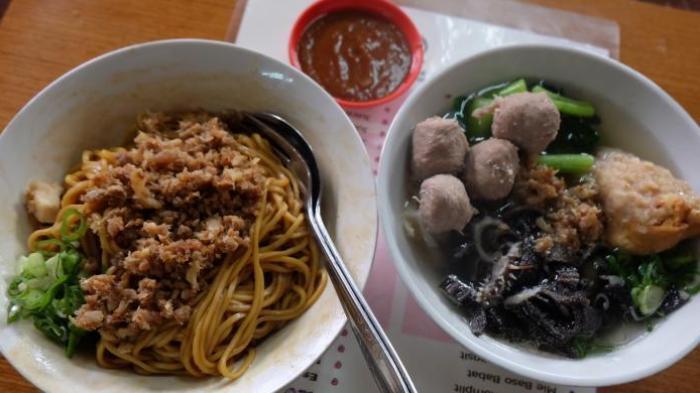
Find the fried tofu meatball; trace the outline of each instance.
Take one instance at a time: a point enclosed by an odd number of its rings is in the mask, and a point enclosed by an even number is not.
[[[509,141],[496,138],[491,138],[473,146],[467,154],[464,172],[464,181],[468,192],[474,199],[489,200],[497,200],[506,197],[512,190],[519,166],[519,160],[517,148]]]
[[[561,121],[560,112],[545,93],[519,93],[496,99],[489,110],[493,111],[492,133],[494,137],[508,140],[530,155],[540,154],[556,137]],[[479,111],[478,116],[486,111]]]
[[[421,184],[419,195],[420,200],[419,211],[419,216],[424,228],[431,234],[438,234],[450,231],[463,229],[471,219],[474,213],[468,195],[462,182],[453,175],[439,174],[424,180]]]
[[[446,119],[435,116],[427,119],[417,124],[413,133],[412,144],[412,164],[413,172],[417,180],[421,181],[433,175],[443,173],[456,174],[462,171],[464,163],[464,158],[469,146],[465,133],[455,119]]]
[[[635,254],[647,254],[661,252],[674,246],[683,239],[700,235],[700,199],[685,181],[675,178],[669,170],[625,152],[613,149],[603,149],[598,155],[593,172],[600,189],[601,200],[606,218],[606,240],[612,247],[618,247]]]

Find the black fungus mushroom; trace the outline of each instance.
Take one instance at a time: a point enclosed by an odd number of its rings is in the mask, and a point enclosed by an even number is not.
[[[511,296],[504,301],[504,306],[516,316],[520,323],[527,327],[529,339],[541,347],[571,356],[573,352],[570,348],[572,340],[578,337],[591,337],[601,327],[602,319],[601,313],[592,307],[585,291],[571,288],[568,282],[565,284],[557,280],[552,281],[544,280],[541,284],[535,287],[527,288],[516,294]]]

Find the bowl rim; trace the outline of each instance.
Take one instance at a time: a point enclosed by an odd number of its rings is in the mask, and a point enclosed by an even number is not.
[[[12,128],[17,121],[25,114],[32,105],[48,92],[84,70],[94,66],[98,63],[106,61],[113,57],[124,55],[129,52],[141,51],[156,47],[188,45],[202,45],[216,47],[223,49],[233,49],[251,55],[258,56],[289,69],[299,77],[309,82],[314,86],[330,101],[337,105],[336,100],[310,77],[294,67],[260,52],[240,46],[230,42],[220,40],[199,38],[172,38],[137,43],[113,49],[89,59],[68,70],[53,80],[32,96],[14,115],[0,133],[0,145],[5,144],[8,137],[7,130]],[[361,290],[366,286],[374,263],[380,227],[378,212],[375,208],[373,226],[367,229],[374,232],[374,236],[371,236],[368,246],[368,260],[364,262],[367,266],[364,276],[357,278],[353,277]],[[51,387],[44,384],[45,380],[36,379],[30,368],[20,365],[10,356],[4,357],[19,374],[34,386],[44,390]],[[339,113],[353,129],[353,137],[362,149],[364,160],[370,168],[369,156],[362,140],[354,125],[345,111],[340,107]],[[324,350],[317,356],[322,356],[330,347],[346,325],[348,320],[344,311],[340,316],[338,326],[330,341],[324,345]],[[309,367],[313,365],[313,359],[308,364],[301,368],[288,380],[281,383],[278,389],[298,378]],[[366,182],[372,192],[371,196],[376,207],[378,202],[377,198],[376,181]],[[0,354],[4,353],[0,345]]]
[[[307,7],[299,16],[294,23],[288,40],[288,55],[290,64],[301,71],[297,50],[298,44],[307,28],[320,18],[331,13],[349,10],[355,10],[367,12],[381,17],[388,20],[400,29],[407,41],[411,55],[411,65],[407,74],[399,86],[393,91],[387,95],[376,99],[363,101],[355,101],[333,97],[344,109],[358,109],[375,107],[393,101],[408,91],[418,78],[423,64],[424,50],[421,34],[409,16],[397,5],[387,0],[319,0]]]
[[[477,342],[478,338],[471,338],[463,334],[438,312],[415,286],[419,280],[402,258],[390,221],[389,212],[390,201],[389,196],[393,157],[388,157],[388,146],[393,144],[403,130],[397,128],[400,120],[430,87],[434,83],[449,74],[453,74],[461,68],[485,58],[509,52],[526,51],[561,52],[568,55],[582,57],[589,61],[598,62],[622,72],[639,82],[666,101],[677,116],[687,124],[689,129],[693,129],[700,135],[700,127],[678,102],[646,76],[626,65],[603,55],[559,44],[513,44],[490,49],[465,58],[439,71],[418,89],[412,92],[396,114],[390,126],[380,157],[377,183],[378,191],[378,207],[382,229],[394,264],[402,280],[416,300],[422,310],[444,331],[457,343],[492,363],[524,376],[552,383],[575,386],[604,386],[621,384],[633,381],[652,375],[674,364],[700,344],[700,332],[695,336],[695,340],[688,342],[675,354],[641,369],[619,372],[613,375],[578,377],[544,372],[536,370],[491,352],[489,348]]]

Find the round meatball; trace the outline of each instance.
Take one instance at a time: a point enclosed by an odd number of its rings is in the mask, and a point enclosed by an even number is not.
[[[468,195],[462,182],[453,175],[439,174],[424,180],[421,184],[419,195],[420,200],[419,211],[419,217],[425,229],[432,234],[438,234],[453,230],[462,230],[471,219],[474,213]]]
[[[463,169],[465,155],[469,147],[465,133],[455,119],[446,119],[435,116],[427,119],[417,124],[413,133],[412,144],[412,164],[415,177],[420,181],[436,174],[442,173],[457,174]]]
[[[468,192],[474,199],[491,200],[497,200],[506,197],[512,190],[519,166],[519,159],[516,146],[506,140],[495,138],[491,138],[473,146],[467,155],[464,172],[464,179]]]
[[[539,154],[555,139],[560,125],[561,120],[559,111],[545,93],[532,93],[526,92],[511,95],[498,99],[495,104],[495,111],[492,126],[492,133],[495,137],[508,140],[531,155]]]

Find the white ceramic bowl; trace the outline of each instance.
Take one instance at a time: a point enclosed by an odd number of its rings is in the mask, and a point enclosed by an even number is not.
[[[520,77],[542,78],[565,89],[569,95],[594,103],[602,120],[601,131],[605,144],[623,148],[670,168],[675,174],[687,180],[696,190],[700,190],[700,155],[700,134],[697,124],[672,98],[652,82],[632,69],[607,58],[576,50],[549,46],[513,46],[482,53],[455,64],[424,83],[422,87],[411,95],[398,113],[390,128],[381,158],[378,189],[380,216],[390,250],[400,275],[423,309],[435,322],[458,342],[483,358],[519,374],[553,383],[596,386],[622,383],[645,377],[669,366],[693,349],[700,341],[700,329],[696,327],[700,310],[700,298],[696,297],[657,325],[651,333],[625,331],[631,341],[609,353],[590,356],[581,360],[571,360],[540,352],[485,336],[475,337],[458,311],[441,293],[437,285],[441,279],[431,267],[431,262],[419,258],[403,229],[401,216],[406,198],[407,173],[412,129],[418,122],[430,116],[444,113],[451,108],[451,97],[471,92],[490,84]]]
[[[349,119],[332,98],[310,79],[291,67],[260,54],[222,42],[198,40],[171,40],[127,47],[87,62],[58,79],[33,98],[15,117],[0,136],[0,265],[5,275],[14,273],[16,256],[25,253],[29,225],[22,204],[23,191],[31,179],[61,180],[66,171],[79,161],[81,151],[88,148],[116,146],[123,143],[125,134],[133,126],[136,115],[147,110],[168,110],[185,108],[266,110],[283,116],[300,129],[314,148],[325,182],[324,216],[340,251],[358,283],[363,285],[369,272],[374,250],[377,226],[374,184],[367,154]],[[5,326],[6,315],[0,315],[0,348],[7,359],[26,377],[44,391],[77,393],[82,392],[207,391],[272,392],[284,386],[314,362],[330,344],[345,323],[345,316],[330,283],[320,299],[302,316],[263,342],[252,365],[242,378],[232,383],[219,378],[199,379],[158,376],[140,376],[130,372],[100,369],[91,355],[66,360],[62,348],[48,341],[27,322]],[[0,310],[7,309],[6,278],[0,283]]]

